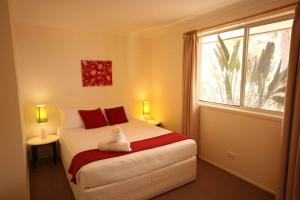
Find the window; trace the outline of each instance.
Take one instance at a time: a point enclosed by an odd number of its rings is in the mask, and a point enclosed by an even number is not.
[[[292,19],[282,21],[257,25],[249,24],[239,28],[208,35],[199,35],[199,47],[200,89],[200,100],[210,102],[237,106],[283,112],[284,98],[286,85],[289,50],[291,37]]]

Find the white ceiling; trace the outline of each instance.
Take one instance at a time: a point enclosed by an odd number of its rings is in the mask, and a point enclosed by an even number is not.
[[[200,14],[233,4],[242,0],[12,0],[12,8],[14,19],[18,23],[55,28],[59,28],[75,30],[80,30],[101,31],[111,33],[129,33],[135,31],[153,28],[161,27],[187,19]]]

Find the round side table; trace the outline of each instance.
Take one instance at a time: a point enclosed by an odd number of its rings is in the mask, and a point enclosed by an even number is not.
[[[53,157],[53,161],[56,166],[57,161],[56,150],[56,142],[58,141],[59,137],[56,135],[47,135],[45,139],[43,139],[39,136],[40,137],[36,137],[29,139],[26,143],[31,146],[32,159],[32,163],[33,169],[36,169],[36,161],[38,161],[38,153],[37,148],[40,146],[48,145],[52,145]]]

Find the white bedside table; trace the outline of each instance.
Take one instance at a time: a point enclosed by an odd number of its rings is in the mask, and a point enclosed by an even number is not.
[[[43,139],[39,136],[40,137],[35,137],[28,140],[27,141],[26,143],[31,147],[32,158],[32,162],[33,168],[34,170],[36,167],[36,161],[38,161],[38,156],[37,147],[45,145],[52,145],[53,153],[53,161],[56,166],[57,159],[56,152],[56,142],[58,141],[59,137],[56,135],[46,135],[48,136],[44,139]]]
[[[153,119],[149,119],[147,120],[146,121],[146,122],[152,125],[159,126],[161,125],[161,122],[158,121]]]

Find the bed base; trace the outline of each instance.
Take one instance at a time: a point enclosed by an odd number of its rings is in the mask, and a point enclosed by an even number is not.
[[[190,158],[185,160],[163,168],[138,176],[125,180],[97,187],[86,189],[81,188],[79,185],[73,184],[70,180],[70,175],[66,172],[68,179],[70,185],[76,200],[137,200],[143,200],[151,198],[173,189],[179,187],[196,179],[196,171],[197,160],[196,156]],[[64,159],[62,158],[64,164]],[[64,165],[66,170],[65,164]]]

